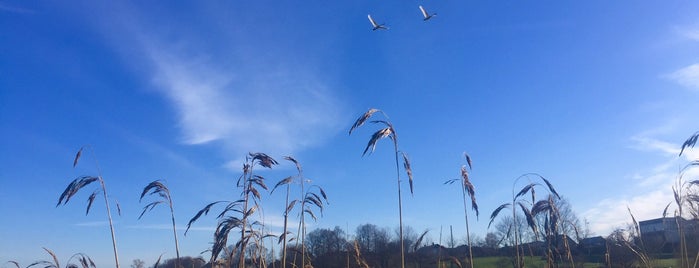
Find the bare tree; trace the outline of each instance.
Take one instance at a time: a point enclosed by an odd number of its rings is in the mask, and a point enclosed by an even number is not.
[[[145,262],[143,260],[139,259],[134,259],[131,265],[131,268],[145,268]]]
[[[334,253],[338,253],[346,248],[346,244],[345,233],[340,227],[335,227],[333,230],[329,229],[316,229],[312,231],[307,234],[307,241],[308,247],[312,255],[317,257],[322,255]]]

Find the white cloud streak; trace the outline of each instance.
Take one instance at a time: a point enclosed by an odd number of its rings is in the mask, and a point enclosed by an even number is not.
[[[126,226],[126,228],[133,229],[137,229],[158,230],[164,230],[171,231],[172,229],[172,225],[170,224],[142,224],[138,225],[132,225]],[[189,231],[202,231],[211,232],[215,231],[215,227],[191,227],[190,226]],[[177,228],[178,231],[183,232],[188,229],[185,228],[187,227],[179,226]]]
[[[699,63],[693,64],[678,70],[670,74],[666,75],[667,78],[676,82],[684,86],[695,90],[699,90]]]
[[[37,12],[33,10],[21,7],[12,6],[2,3],[0,3],[0,11],[15,13],[22,14],[33,14]]]
[[[624,228],[632,221],[627,208],[631,210],[635,218],[640,221],[662,217],[663,211],[674,199],[672,190],[677,181],[681,166],[689,160],[694,159],[698,156],[696,150],[690,149],[682,157],[678,157],[680,145],[660,140],[647,136],[651,131],[630,138],[636,143],[631,147],[640,151],[656,153],[662,156],[663,162],[655,166],[638,170],[630,178],[628,192],[619,191],[621,196],[608,198],[600,201],[581,215],[591,221],[590,230],[599,235],[607,235],[615,228],[620,227]]]
[[[672,193],[669,185],[665,185],[668,187],[657,190],[648,192],[632,197],[611,198],[602,200],[593,208],[583,213],[583,217],[590,219],[590,228],[593,233],[604,236],[608,234],[617,227],[625,228],[627,224],[632,222],[631,217],[626,207],[630,209],[634,216],[639,221],[661,217],[663,210],[672,199]]]
[[[241,166],[229,164],[239,162],[249,152],[263,152],[276,157],[297,153],[305,149],[322,144],[326,140],[340,131],[339,118],[343,111],[343,104],[327,75],[319,73],[313,63],[312,52],[304,56],[304,51],[292,51],[282,46],[286,43],[262,38],[254,32],[246,32],[242,29],[231,31],[228,24],[220,25],[215,16],[203,18],[199,26],[206,27],[207,31],[188,31],[190,25],[165,18],[151,19],[144,11],[125,5],[107,6],[120,11],[119,17],[108,23],[102,22],[106,34],[123,53],[127,61],[134,64],[133,68],[145,71],[155,86],[157,92],[167,99],[176,113],[181,142],[190,145],[211,145],[219,149],[228,164],[238,170]],[[278,51],[269,51],[269,43],[279,44]],[[259,47],[254,42],[266,42]]]
[[[90,222],[82,222],[74,224],[74,226],[87,227],[98,227],[109,226],[109,222],[107,221],[92,221]]]
[[[660,152],[667,156],[672,155],[678,155],[680,151],[680,147],[677,145],[672,143],[659,140],[648,137],[642,136],[635,136],[631,138],[636,144],[632,147],[638,150],[645,151],[655,151]]]
[[[699,26],[695,25],[693,26],[679,26],[675,27],[676,32],[683,37],[687,39],[695,41],[699,41]]]
[[[233,68],[221,68],[222,64],[184,53],[175,49],[169,50],[153,43],[147,45],[147,52],[154,65],[154,79],[161,91],[171,102],[177,110],[179,125],[183,133],[183,142],[190,145],[207,144],[216,142],[222,144],[228,158],[239,159],[248,152],[260,151],[276,156],[290,154],[321,143],[339,130],[337,124],[341,105],[330,89],[319,77],[312,73],[304,66],[283,66],[285,64],[255,63],[255,68],[243,63]],[[237,170],[239,165],[230,165]]]

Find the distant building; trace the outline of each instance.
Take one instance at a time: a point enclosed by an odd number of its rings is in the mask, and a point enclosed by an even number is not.
[[[592,237],[581,239],[579,244],[584,247],[590,248],[597,247],[606,247],[606,239],[601,236],[594,236],[596,237]]]
[[[667,217],[663,218],[660,218],[638,222],[642,237],[655,237],[662,238],[664,242],[671,243],[677,243],[680,241],[679,228],[680,223],[685,233],[691,233],[691,231],[695,230],[697,225],[698,220],[689,220],[679,217]]]
[[[639,222],[639,227],[641,232],[641,236],[646,237],[659,237],[663,239],[663,241],[671,243],[675,243],[679,242],[678,223],[685,220],[679,217],[673,217],[671,218],[667,217],[665,218],[660,218],[649,220]]]

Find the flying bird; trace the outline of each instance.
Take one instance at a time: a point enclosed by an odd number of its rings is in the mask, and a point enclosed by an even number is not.
[[[389,29],[383,25],[385,24],[377,24],[375,20],[372,18],[370,14],[369,13],[368,18],[373,27],[373,31],[380,29],[385,29],[383,30]]]
[[[423,16],[423,20],[426,21],[433,17],[437,15],[436,13],[430,14],[428,14],[426,10],[420,4],[419,8]]]

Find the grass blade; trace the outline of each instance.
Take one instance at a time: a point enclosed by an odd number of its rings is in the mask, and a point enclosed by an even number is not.
[[[464,155],[467,161],[467,163],[469,167],[469,169],[472,169],[472,161],[469,155],[465,152],[464,151]]]
[[[534,220],[533,214],[530,210],[525,207],[523,203],[518,203],[522,211],[525,216],[528,225],[532,230],[536,238],[538,235],[538,229]]]
[[[284,159],[290,161],[295,164],[296,167],[298,172],[301,173],[302,171],[301,165],[300,164],[296,159],[291,156],[285,156]]]
[[[188,222],[187,227],[185,233],[185,237],[187,233],[187,232],[190,228],[192,223],[193,223],[203,215],[207,215],[209,212],[212,206],[215,206],[213,205],[223,202],[227,202],[225,201],[217,201],[209,204],[202,209]]]
[[[542,177],[541,178],[546,184],[551,193],[553,193],[559,200],[560,198],[560,197],[558,193],[556,191],[551,183],[546,179]]]
[[[453,256],[449,256],[448,259],[459,268],[463,268],[461,263],[457,258]]]
[[[81,147],[77,153],[76,154],[75,158],[74,159],[73,166],[74,168],[77,164],[80,158],[84,147]]]
[[[60,265],[57,257],[54,252],[49,249],[48,249],[44,247],[42,248],[52,257],[54,261],[55,267],[60,267]]]
[[[250,157],[252,157],[252,161],[258,160],[258,164],[261,166],[268,168],[272,168],[272,165],[278,165],[278,162],[271,157],[264,153],[263,153],[257,152],[259,153],[250,153]]]
[[[67,204],[71,197],[73,197],[79,190],[88,185],[98,180],[98,177],[88,176],[82,176],[73,180],[67,187],[61,195],[58,202],[56,206],[57,207],[62,204]]]
[[[521,196],[522,196],[531,190],[532,190],[535,185],[534,183],[530,183],[521,189],[515,197],[515,199],[516,199]]]
[[[401,151],[403,158],[404,162],[403,165],[409,179],[409,183],[411,195],[413,194],[413,175],[410,162],[406,153],[402,152]]]
[[[95,190],[88,198],[88,204],[86,210],[86,214],[84,215],[88,215],[91,207],[93,203],[93,202],[96,197],[98,193],[98,190]]]
[[[413,251],[417,251],[417,250],[425,237],[429,231],[430,230],[425,230],[418,238],[415,243],[413,247]]]
[[[490,221],[488,225],[488,229],[492,223],[497,216],[500,212],[502,210],[510,206],[509,202],[501,205],[492,212],[490,216]]]
[[[356,120],[352,127],[350,128],[349,133],[351,136],[352,131],[361,126],[376,112],[380,111],[380,110],[372,108],[371,108]]]
[[[364,151],[363,152],[362,156],[366,155],[366,153],[369,152],[370,147],[371,149],[370,153],[374,152],[375,151],[376,143],[381,139],[390,136],[392,133],[392,129],[391,127],[387,127],[377,131],[373,134]]]
[[[691,147],[693,148],[699,138],[699,132],[696,132],[696,133],[689,137],[684,143],[681,148],[681,150],[679,154],[679,156],[681,156],[686,148]]]
[[[164,253],[160,255],[153,267],[154,268],[158,268],[159,265],[162,257]]]
[[[292,182],[293,181],[293,177],[290,176],[286,178],[279,181],[272,189],[270,193],[271,195],[275,190],[275,189],[279,187],[280,186],[286,185]]]

